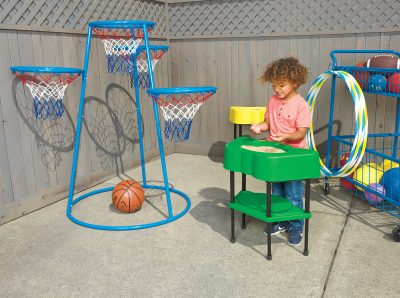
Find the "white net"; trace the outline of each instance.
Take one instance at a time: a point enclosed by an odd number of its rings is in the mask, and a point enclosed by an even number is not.
[[[48,82],[41,81],[38,83],[30,81],[26,83],[27,87],[29,88],[32,95],[32,96],[38,100],[43,102],[48,101],[55,101],[63,99],[65,90],[68,85],[69,84],[63,83],[58,83],[54,81]]]
[[[180,121],[187,119],[185,120],[193,119],[194,116],[200,107],[202,103],[201,101],[200,103],[188,104],[181,103],[165,105],[159,106],[162,110],[164,118],[167,121],[175,120],[176,119]]]
[[[139,73],[147,73],[148,71],[148,65],[147,60],[142,58],[138,58],[137,61],[137,69]],[[155,66],[157,63],[159,59],[152,59],[152,70],[154,71]]]
[[[102,40],[104,44],[105,51],[107,55],[112,55],[123,56],[130,55],[135,53],[137,48],[143,39],[139,38],[135,38],[137,39],[129,38],[130,39],[122,38],[116,39],[112,38],[108,39],[102,39]]]

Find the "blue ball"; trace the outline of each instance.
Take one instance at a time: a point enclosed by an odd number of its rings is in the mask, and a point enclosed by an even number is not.
[[[400,199],[400,168],[396,167],[398,168],[392,168],[385,172],[382,177],[380,183],[382,185],[383,185],[387,196],[394,199]]]
[[[385,77],[383,75],[379,74],[374,74],[376,75],[371,76],[368,81],[368,88],[370,91],[377,92],[384,92],[386,89],[386,85],[387,81]]]

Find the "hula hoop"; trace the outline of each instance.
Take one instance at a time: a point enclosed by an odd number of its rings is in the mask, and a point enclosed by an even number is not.
[[[355,129],[356,131],[353,144],[347,161],[343,166],[343,167],[336,171],[329,170],[320,158],[321,173],[326,176],[331,177],[346,177],[355,171],[362,159],[367,145],[368,131],[368,115],[364,96],[360,86],[353,76],[344,71],[334,71],[330,70],[318,76],[311,87],[306,99],[311,108],[311,120],[313,117],[314,107],[318,93],[327,80],[334,75],[336,75],[344,80],[351,94],[355,109],[355,118],[356,122]],[[314,139],[312,121],[311,122],[306,138],[307,143],[309,147],[317,151]]]

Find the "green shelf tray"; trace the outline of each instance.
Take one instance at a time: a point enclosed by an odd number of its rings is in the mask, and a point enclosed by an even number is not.
[[[293,206],[292,203],[283,197],[279,196],[272,195],[271,204],[271,217],[266,216],[266,193],[256,193],[248,191],[240,191],[235,197],[235,202],[229,204],[229,207],[235,210],[239,211],[248,215],[256,218],[265,222],[274,222],[295,220],[300,219],[311,218],[311,213],[307,212],[300,208]]]
[[[307,149],[295,148],[281,143],[259,140],[244,136],[246,137],[240,137],[230,142],[225,146],[224,157],[224,168],[230,171],[239,172],[252,176],[257,179],[270,182],[278,182],[296,180],[315,179],[320,177],[320,172],[319,155],[317,151]],[[281,153],[259,152],[243,148],[243,146],[262,147],[280,152]]]

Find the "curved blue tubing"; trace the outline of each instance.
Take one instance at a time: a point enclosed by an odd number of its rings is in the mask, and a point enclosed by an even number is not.
[[[358,54],[362,53],[365,54],[393,54],[398,56],[399,58],[400,56],[400,52],[393,50],[333,50],[330,52],[330,56],[333,62],[333,66],[336,67],[337,65],[337,60],[335,54],[345,54],[349,53]]]
[[[93,28],[98,28],[117,29],[121,29],[142,28],[145,26],[148,28],[153,28],[155,24],[155,22],[143,20],[114,20],[112,21],[97,21],[89,22],[89,26]]]
[[[142,178],[143,183],[146,184],[147,182],[146,172],[145,165],[144,148],[143,139],[141,136],[143,135],[143,131],[141,117],[141,106],[139,98],[140,98],[137,67],[137,60],[133,58],[134,66],[133,70],[134,72],[134,80],[135,96],[136,108],[138,128],[139,141],[140,155],[141,162]]]
[[[106,188],[88,193],[73,200],[80,141],[82,126],[84,99],[85,94],[91,43],[92,31],[93,27],[104,28],[120,28],[127,29],[138,28],[143,29],[143,35],[149,72],[150,83],[150,87],[154,89],[154,79],[152,70],[150,53],[151,49],[166,49],[162,46],[149,46],[148,35],[147,28],[152,28],[155,23],[147,21],[99,21],[89,23],[82,79],[82,85],[81,89],[74,146],[73,158],[71,171],[68,200],[66,213],[68,218],[76,224],[89,228],[104,230],[134,230],[154,227],[174,221],[186,214],[190,208],[191,203],[189,197],[181,191],[171,188],[169,186],[166,164],[158,113],[158,105],[153,100],[153,108],[158,142],[164,183],[164,187],[158,186],[146,185],[146,176],[144,166],[144,150],[142,142],[140,145],[140,149],[142,168],[142,176],[144,183],[143,187],[165,190],[166,198],[168,209],[168,217],[167,219],[151,223],[128,226],[117,226],[97,225],[81,221],[75,218],[71,213],[73,205],[86,198],[102,192],[110,191],[114,188]],[[173,215],[170,193],[171,191],[181,196],[186,200],[187,204],[186,208],[177,215]],[[138,92],[137,90],[136,96],[138,119],[140,123],[140,106]],[[142,139],[142,128],[139,124],[139,138]]]
[[[169,188],[170,191],[179,195],[186,200],[187,204],[184,210],[174,216],[167,218],[163,220],[149,223],[133,225],[123,226],[98,225],[82,221],[74,217],[71,212],[72,207],[82,200],[94,195],[105,192],[112,191],[114,187],[109,187],[100,189],[90,192],[79,197],[72,201],[68,207],[66,213],[68,218],[73,222],[79,225],[89,228],[101,230],[118,231],[122,231],[143,229],[150,228],[166,224],[170,222],[174,221],[178,219],[184,215],[189,211],[191,206],[191,202],[188,196],[184,193],[180,191],[173,188]],[[156,189],[165,190],[165,187],[154,185],[143,185],[143,188]]]
[[[169,46],[163,45],[149,45],[149,49],[154,51],[161,50],[167,51],[169,48]],[[146,47],[142,45],[140,46],[138,46],[136,50],[136,55],[140,53],[141,52],[146,50]]]
[[[203,86],[201,87],[184,87],[164,88],[152,88],[148,90],[147,91],[148,94],[156,96],[160,94],[170,94],[191,93],[197,93],[210,92],[215,93],[217,89],[216,87],[210,86]]]
[[[25,73],[23,72],[43,73],[58,73],[56,74],[65,73],[78,73],[80,74],[84,72],[84,70],[76,68],[61,67],[55,66],[12,66],[10,68],[12,72],[18,72]]]
[[[153,100],[153,110],[156,127],[157,137],[159,148],[161,163],[163,173],[163,177],[166,195],[169,218],[173,216],[171,203],[170,198],[170,192],[167,172],[165,159],[164,146],[162,140],[161,129],[158,112],[158,108],[157,103]],[[150,80],[150,88],[154,88],[154,80],[150,50],[148,39],[148,33],[145,24],[143,30],[147,61],[148,65],[148,72]]]

